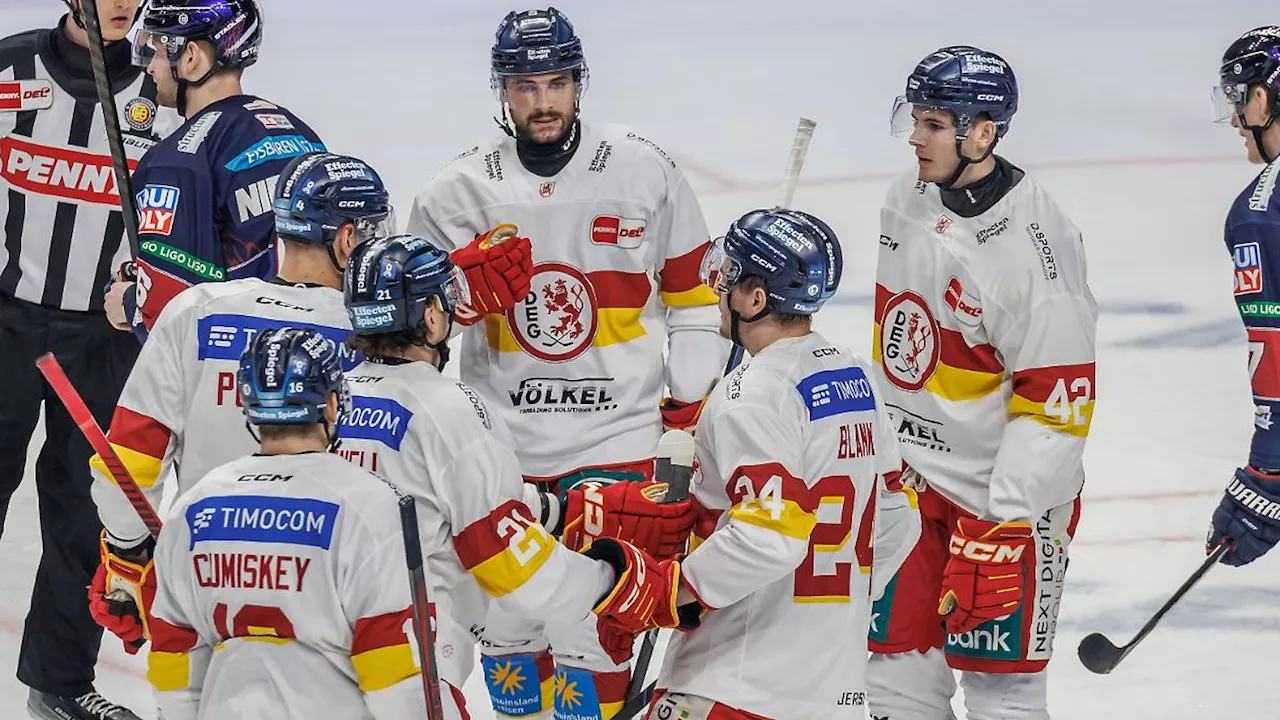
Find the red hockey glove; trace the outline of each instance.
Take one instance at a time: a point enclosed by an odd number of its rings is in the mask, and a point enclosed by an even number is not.
[[[960,519],[950,541],[951,557],[945,567],[939,609],[948,631],[953,634],[960,634],[974,629],[983,622],[1007,616],[1016,611],[1023,594],[1023,554],[1033,552],[1030,526],[1021,522],[1000,524],[974,519]]]
[[[685,430],[692,433],[698,421],[705,399],[690,403],[680,401],[667,397],[662,402],[660,409],[664,428],[668,430]]]
[[[529,238],[516,236],[518,230],[515,225],[503,224],[477,236],[472,243],[451,253],[452,262],[464,272],[470,291],[471,299],[469,305],[458,312],[455,317],[461,324],[471,325],[487,314],[502,313],[512,308],[529,293],[532,270],[531,244]]]
[[[101,563],[95,574],[89,593],[89,609],[94,621],[121,639],[128,654],[135,654],[149,639],[148,614],[156,592],[156,588],[152,550],[155,544],[150,540],[137,548],[122,550],[109,545],[104,538],[100,543]]]
[[[609,645],[614,638],[608,634],[635,635],[656,627],[679,627],[680,619],[676,601],[681,573],[679,560],[670,560],[659,562],[629,543],[609,538],[601,538],[583,551],[584,555],[609,563],[615,571],[617,579],[613,588],[595,607],[602,644]],[[631,651],[627,647],[627,658]]]
[[[684,551],[694,523],[694,512],[688,500],[666,503],[661,503],[668,489],[668,484],[651,481],[603,483],[589,479],[567,491],[563,543],[574,551],[588,549],[598,538],[617,538],[632,544],[658,559],[668,559]]]

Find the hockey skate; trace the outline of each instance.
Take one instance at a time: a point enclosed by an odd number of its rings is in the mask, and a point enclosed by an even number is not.
[[[110,702],[93,689],[78,697],[52,695],[31,689],[27,705],[29,716],[38,720],[142,720],[139,716],[128,709]]]

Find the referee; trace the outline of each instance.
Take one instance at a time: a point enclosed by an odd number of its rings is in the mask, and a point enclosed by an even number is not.
[[[140,345],[134,335],[112,328],[103,311],[103,289],[110,275],[129,255],[101,110],[98,102],[78,0],[67,0],[70,10],[53,29],[32,30],[0,40],[0,298],[0,375],[6,384],[0,395],[0,534],[11,497],[23,478],[27,450],[43,404],[46,438],[37,460],[35,473],[43,547],[21,645],[16,677],[30,688],[28,713],[43,720],[137,720],[137,715],[102,698],[94,689],[94,670],[103,631],[90,616],[86,591],[99,562],[100,521],[90,493],[89,445],[34,365],[36,358],[52,350],[102,426],[106,428]],[[154,83],[131,63],[131,47],[125,37],[137,14],[139,0],[97,0],[106,58],[131,166],[159,137],[153,128],[157,114]]]

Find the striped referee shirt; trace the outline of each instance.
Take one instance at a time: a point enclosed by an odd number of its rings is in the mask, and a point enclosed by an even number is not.
[[[129,255],[104,123],[93,80],[88,50],[73,43],[63,31],[67,16],[57,28],[31,31],[0,40],[0,236],[0,293],[44,306],[76,311],[102,311],[104,286],[109,276]],[[176,127],[179,119],[167,110],[158,124],[154,82],[131,62],[128,41],[108,45],[106,57],[113,88],[122,87],[115,97],[130,168],[159,138],[157,126]]]

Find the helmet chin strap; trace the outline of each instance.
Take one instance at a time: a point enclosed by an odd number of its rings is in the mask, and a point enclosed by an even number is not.
[[[185,119],[187,116],[187,90],[191,87],[199,87],[209,80],[219,67],[217,61],[211,67],[202,77],[194,81],[190,81],[180,78],[178,74],[177,65],[176,61],[170,61],[171,74],[177,85],[177,111],[179,115]]]
[[[972,159],[965,156],[962,146],[967,136],[967,131],[965,135],[957,135],[955,142],[955,148],[959,161],[956,168],[948,179],[936,184],[943,189],[951,189],[969,165],[983,162],[992,155],[999,138],[995,139],[980,158]]]
[[[766,304],[765,308],[750,318],[744,317],[736,310],[730,307],[731,320],[730,327],[730,333],[732,342],[741,347],[745,347],[742,342],[740,334],[740,323],[745,323],[749,324],[757,322],[772,313],[772,308]]]
[[[1255,141],[1256,146],[1260,155],[1265,163],[1269,165],[1276,160],[1276,155],[1268,152],[1265,146],[1263,133],[1272,127],[1276,119],[1276,111],[1273,109],[1264,125],[1251,125],[1247,123],[1242,112],[1238,112],[1237,115],[1241,127],[1250,131]]]
[[[447,314],[447,321],[446,332],[444,336],[440,341],[434,342],[427,341],[427,346],[437,352],[438,360],[436,367],[438,371],[443,372],[448,362],[450,355],[450,349],[448,343],[452,330],[454,320],[452,314]]]
[[[323,419],[324,430],[326,441],[326,451],[332,453],[340,446],[341,440],[336,430],[336,423],[332,426],[326,418]]]

